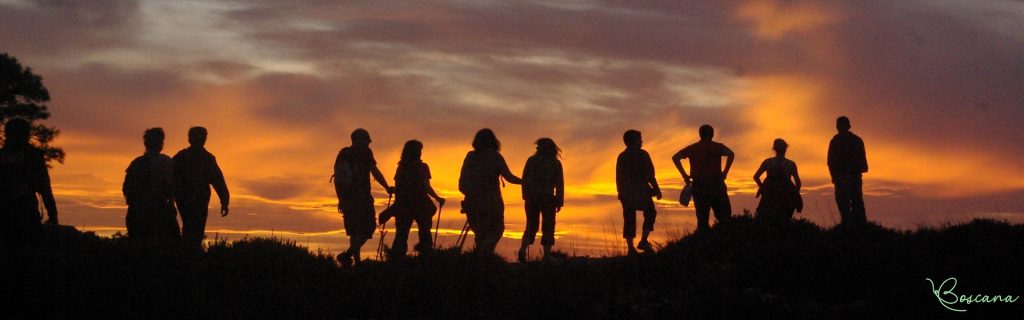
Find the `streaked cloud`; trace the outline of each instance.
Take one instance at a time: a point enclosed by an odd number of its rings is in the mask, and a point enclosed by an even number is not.
[[[642,130],[666,190],[678,190],[679,178],[668,159],[676,150],[697,140],[696,128],[705,122],[715,125],[718,139],[731,146],[739,156],[729,182],[738,208],[755,206],[751,176],[777,136],[790,141],[790,155],[799,165],[810,195],[823,202],[807,217],[830,225],[825,151],[837,115],[850,115],[856,132],[866,139],[871,171],[866,177],[870,210],[894,214],[872,217],[897,226],[930,220],[937,204],[949,205],[955,217],[1024,210],[1012,196],[1024,194],[1024,142],[1019,134],[1024,108],[1024,7],[1018,2],[894,1],[487,1],[397,1],[379,2],[261,1],[0,1],[0,40],[7,50],[42,75],[54,98],[52,123],[65,132],[57,142],[69,152],[68,163],[53,170],[61,205],[83,213],[65,221],[108,227],[120,223],[118,197],[124,168],[141,150],[142,130],[159,125],[169,132],[165,154],[184,148],[187,127],[203,124],[210,130],[209,148],[216,154],[238,199],[237,217],[211,221],[212,226],[235,230],[277,229],[304,232],[328,232],[322,226],[339,224],[327,178],[336,151],[348,143],[348,132],[358,127],[370,129],[381,170],[391,177],[403,142],[414,137],[425,143],[424,157],[433,169],[435,188],[455,199],[458,168],[475,130],[486,126],[496,130],[513,171],[520,171],[536,137],[551,136],[563,147],[570,201],[563,218],[568,224],[620,219],[612,182],[615,155],[621,150],[621,132],[631,128]],[[518,187],[505,189],[510,212],[517,212]],[[691,219],[690,210],[671,205],[670,196],[660,206]],[[518,215],[509,213],[510,223],[520,223]]]

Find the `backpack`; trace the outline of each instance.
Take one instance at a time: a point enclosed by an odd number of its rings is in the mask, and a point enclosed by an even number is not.
[[[475,151],[467,154],[460,172],[459,183],[459,191],[465,195],[479,192],[487,183],[487,177],[483,170],[485,168],[481,168],[481,157],[482,155]]]
[[[344,194],[344,190],[348,188],[354,182],[354,171],[344,149],[343,149],[338,153],[333,170],[334,172],[330,179],[334,184],[337,196],[340,202],[345,198]]]

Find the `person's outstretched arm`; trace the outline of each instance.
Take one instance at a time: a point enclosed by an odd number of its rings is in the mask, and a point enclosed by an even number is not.
[[[680,149],[677,153],[673,155],[672,160],[673,163],[683,178],[685,184],[691,183],[691,178],[686,172],[681,162],[683,159],[687,158],[686,149]]]
[[[535,157],[529,157],[522,171],[522,178],[524,186],[529,185],[529,180],[532,177],[536,159]],[[527,199],[529,195],[526,187],[521,188],[522,199],[525,201],[530,199]]]
[[[386,190],[388,194],[394,194],[395,192],[394,188],[387,183],[385,178],[383,174],[374,162],[371,168],[371,173],[375,180]]]
[[[722,145],[723,149],[723,155],[727,157],[726,164],[722,174],[722,178],[724,181],[727,177],[733,163],[735,156],[732,150],[727,147],[724,145]]]
[[[426,189],[428,194],[432,197],[438,202],[440,206],[443,206],[446,201],[446,200],[438,195],[432,187],[429,181],[429,179],[425,179]]]
[[[510,183],[515,184],[522,184],[522,179],[514,175],[510,170],[504,158],[499,154],[499,158],[498,158],[500,162],[499,167],[500,172],[499,172],[502,177]]]
[[[229,212],[230,196],[222,170],[220,169],[215,157],[211,157],[212,165],[211,164],[210,181],[212,186],[219,198],[221,203],[221,216],[223,217],[227,216]]]
[[[395,189],[388,184],[383,174],[378,167],[375,158],[373,157],[372,150],[369,150],[370,170],[371,174],[376,181],[384,188],[389,195],[395,193]]]
[[[443,206],[445,202],[444,198],[440,197],[432,187],[430,183],[431,176],[429,168],[425,163],[423,166],[423,182],[428,195],[434,198],[439,204],[439,206]]]

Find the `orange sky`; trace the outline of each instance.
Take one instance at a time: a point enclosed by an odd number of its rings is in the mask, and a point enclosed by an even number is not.
[[[558,217],[560,241],[582,254],[602,255],[619,251],[621,216],[614,192],[614,161],[625,129],[641,129],[665,192],[655,238],[662,242],[693,229],[693,210],[672,204],[681,182],[669,159],[674,152],[697,139],[696,128],[705,122],[717,127],[716,139],[730,146],[738,156],[728,182],[736,213],[756,207],[751,176],[777,136],[786,139],[803,176],[808,209],[799,216],[828,227],[837,221],[824,159],[836,115],[847,115],[866,144],[871,171],[864,177],[869,219],[904,228],[986,217],[1024,221],[1024,144],[1019,137],[1024,91],[1024,9],[1019,5],[985,2],[960,4],[926,1],[848,3],[840,1],[654,1],[641,4],[594,1],[532,1],[511,3],[432,1],[344,4],[213,1],[103,1],[68,3],[0,0],[0,44],[43,77],[52,95],[50,123],[64,131],[56,143],[68,152],[67,162],[51,170],[63,222],[109,234],[123,227],[124,204],[119,188],[128,162],[142,152],[141,131],[159,125],[168,133],[165,154],[185,148],[187,127],[200,124],[210,130],[208,149],[218,157],[233,194],[233,210],[229,218],[210,218],[209,229],[223,236],[270,233],[336,251],[344,242],[329,179],[332,161],[354,127],[369,129],[380,168],[391,179],[403,141],[414,138],[425,142],[424,160],[432,166],[435,188],[451,201],[441,225],[456,234],[464,221],[458,213],[457,173],[474,132],[483,126],[495,129],[511,168],[518,174],[538,137],[551,137],[562,146],[567,180],[567,207]],[[508,239],[517,239],[524,223],[518,185],[506,188]]]

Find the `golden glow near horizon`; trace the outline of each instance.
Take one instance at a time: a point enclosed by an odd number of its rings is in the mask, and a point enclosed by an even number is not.
[[[188,127],[201,124],[210,131],[207,148],[218,157],[233,197],[230,217],[209,217],[209,232],[234,237],[274,234],[335,250],[346,246],[330,178],[333,159],[354,128],[368,128],[378,164],[391,184],[403,142],[417,138],[425,144],[423,159],[431,166],[434,188],[449,201],[442,214],[442,237],[455,238],[465,219],[459,212],[458,173],[475,130],[492,127],[503,142],[502,152],[513,172],[520,173],[537,137],[551,137],[562,146],[568,204],[558,216],[558,241],[588,254],[619,252],[622,216],[614,185],[615,156],[623,149],[621,133],[629,128],[642,131],[663,189],[655,240],[663,242],[692,230],[694,210],[675,203],[682,182],[669,157],[697,139],[697,127],[706,122],[716,126],[716,138],[738,154],[728,181],[736,215],[757,206],[752,175],[762,160],[772,156],[771,143],[777,136],[790,142],[788,157],[798,164],[809,208],[801,216],[828,227],[836,221],[825,157],[836,115],[850,115],[855,131],[866,141],[870,172],[864,177],[870,218],[891,226],[913,226],[986,216],[1021,221],[1024,208],[1014,195],[1024,190],[1023,154],[1005,134],[1019,131],[1017,105],[1020,95],[983,84],[1020,82],[1018,78],[981,77],[976,70],[1002,70],[1010,67],[970,68],[964,77],[979,77],[979,87],[937,89],[944,83],[974,84],[939,71],[970,64],[944,52],[991,53],[964,61],[999,60],[1021,52],[1003,47],[955,50],[959,44],[923,27],[865,28],[850,25],[853,18],[896,24],[852,3],[818,4],[768,0],[708,5],[694,13],[630,3],[618,5],[584,2],[574,5],[472,5],[460,2],[414,3],[396,7],[355,4],[294,5],[279,11],[275,4],[143,0],[136,6],[90,4],[86,7],[45,6],[26,1],[0,1],[1,35],[12,54],[42,76],[52,95],[50,124],[64,131],[55,143],[68,151],[67,164],[55,166],[51,174],[63,222],[108,235],[122,229],[125,206],[120,191],[126,165],[142,152],[142,130],[159,126],[168,133],[163,152],[170,155],[185,147]],[[506,246],[516,246],[525,222],[519,185],[505,187]],[[1024,38],[997,25],[1017,26],[1023,19],[984,23],[985,29],[1011,43],[1024,43]],[[921,12],[974,21],[934,5]],[[910,29],[924,34],[910,40],[887,32]],[[378,211],[386,207],[387,196],[374,184]],[[26,23],[40,39],[18,36]],[[549,16],[559,18],[540,22],[522,19]],[[995,128],[974,138],[974,130]],[[954,110],[938,118],[936,110]]]

